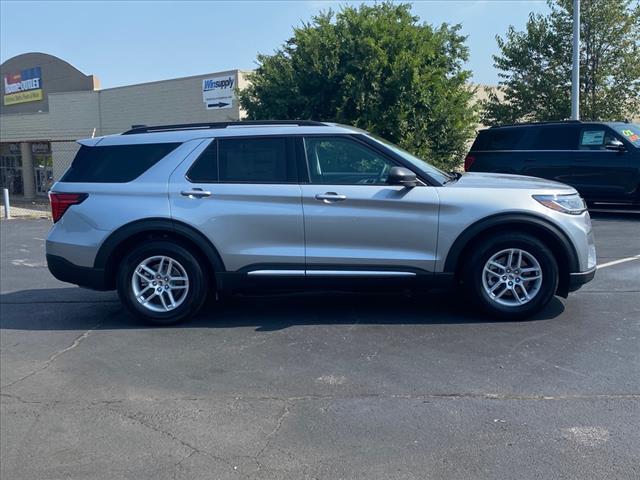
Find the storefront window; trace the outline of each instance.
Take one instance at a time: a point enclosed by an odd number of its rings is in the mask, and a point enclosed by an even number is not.
[[[50,144],[49,142],[37,142],[31,144],[34,166],[36,193],[40,195],[46,195],[53,183],[52,158]]]
[[[19,143],[0,143],[0,188],[8,188],[10,193],[19,195],[23,194],[22,158]]]

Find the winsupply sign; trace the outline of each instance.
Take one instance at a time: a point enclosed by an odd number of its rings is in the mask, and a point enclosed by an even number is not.
[[[26,69],[17,74],[4,75],[4,95],[3,99],[4,105],[11,105],[42,100],[43,98],[41,71],[40,66],[35,68]]]
[[[203,79],[202,87],[203,95],[203,100],[207,109],[218,109],[231,108],[233,104],[235,89],[235,78],[232,76],[228,76],[224,77],[216,77],[207,79]]]

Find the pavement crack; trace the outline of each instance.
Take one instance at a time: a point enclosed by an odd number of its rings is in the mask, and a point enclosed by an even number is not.
[[[273,430],[266,435],[265,440],[265,444],[258,452],[255,456],[254,460],[260,470],[263,466],[260,461],[261,457],[266,450],[271,447],[272,442],[274,438],[281,429],[285,419],[290,413],[290,409],[294,404],[289,400],[285,400],[283,408],[278,418],[275,426]]]
[[[0,387],[0,389],[6,389],[31,377],[36,374],[45,370],[53,364],[58,357],[74,349],[95,330],[101,325],[96,325],[75,338],[70,345],[54,353],[39,367],[17,379],[7,384]]]
[[[174,466],[176,469],[185,461],[194,455],[198,454],[222,463],[229,467],[233,472],[246,477],[247,476],[238,471],[236,467],[228,460],[224,458],[203,450],[188,442],[180,438],[171,432],[146,421],[133,414],[126,413],[112,408],[108,408],[109,411],[133,421],[142,426],[152,431],[160,434],[170,439],[174,442],[189,450],[189,453],[179,460]]]
[[[550,332],[544,332],[544,333],[528,336],[525,338],[519,341],[512,346],[507,355],[511,355],[512,354],[522,346],[522,345],[535,340],[538,340],[548,335],[549,335]]]
[[[22,397],[14,394],[0,393],[0,397],[4,397],[9,398],[16,400],[21,403],[26,404],[42,404],[45,402],[38,401],[34,401],[26,400]]]

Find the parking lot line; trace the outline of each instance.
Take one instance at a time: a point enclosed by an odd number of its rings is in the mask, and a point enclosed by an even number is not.
[[[628,262],[636,260],[640,260],[640,255],[636,255],[634,256],[628,257],[608,262],[598,265],[597,264],[597,269],[605,268],[619,264]]]

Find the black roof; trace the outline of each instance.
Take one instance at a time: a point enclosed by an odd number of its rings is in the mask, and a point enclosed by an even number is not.
[[[562,120],[560,121],[550,121],[530,122],[526,122],[509,124],[497,125],[490,127],[491,128],[518,127],[522,127],[541,125],[566,124],[580,124],[584,122],[577,120]]]
[[[579,120],[565,120],[551,121],[529,122],[525,122],[509,124],[496,125],[489,127],[492,129],[501,128],[522,127],[544,125],[552,125],[575,124],[587,124],[591,123],[600,124],[628,124],[632,122],[628,119],[623,121],[607,121],[589,120],[585,121]]]

